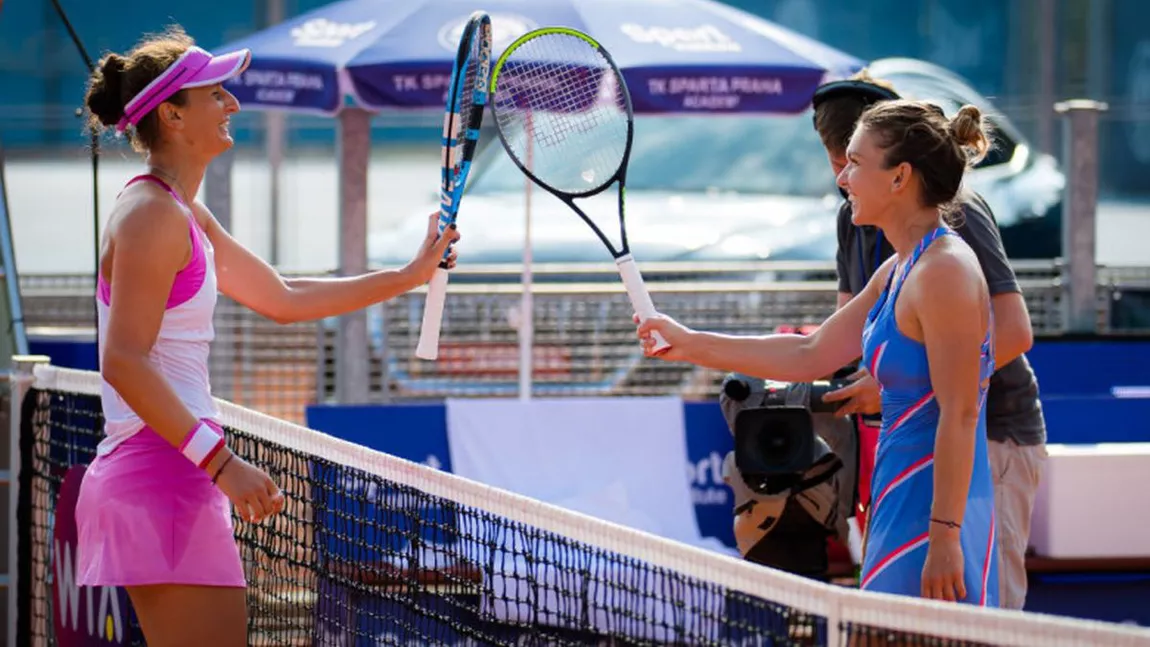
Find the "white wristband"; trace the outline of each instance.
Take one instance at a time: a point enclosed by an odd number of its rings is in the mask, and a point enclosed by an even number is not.
[[[199,468],[204,469],[208,464],[223,447],[226,443],[223,435],[204,422],[200,422],[185,438],[180,447],[180,452]]]

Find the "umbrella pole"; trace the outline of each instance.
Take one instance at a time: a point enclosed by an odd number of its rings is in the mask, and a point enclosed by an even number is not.
[[[268,262],[278,269],[282,261],[280,254],[281,232],[281,219],[280,182],[286,135],[286,115],[277,111],[270,111],[265,114],[266,136],[266,148],[269,164],[269,202],[270,206],[269,223],[269,245]]]
[[[346,108],[339,113],[338,171],[339,183],[339,276],[356,276],[367,272],[367,231],[368,167],[371,150],[371,114],[359,108]],[[367,310],[360,309],[340,316],[337,332],[336,401],[341,404],[362,404],[367,402],[370,393],[367,321]]]
[[[525,235],[523,256],[522,287],[519,322],[519,400],[530,400],[532,396],[533,330],[532,259],[531,215],[532,181],[525,176]],[[527,141],[526,160],[528,169],[532,169],[533,146],[531,116],[529,112],[527,118]]]

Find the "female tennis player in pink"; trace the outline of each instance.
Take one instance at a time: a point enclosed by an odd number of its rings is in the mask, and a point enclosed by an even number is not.
[[[661,315],[642,322],[638,332],[647,353],[651,355],[657,330],[672,348],[658,357],[787,381],[820,379],[860,356],[881,387],[883,421],[876,455],[860,585],[865,590],[998,607],[998,584],[993,489],[985,436],[985,396],[994,365],[992,313],[987,285],[975,254],[946,222],[967,168],[990,148],[978,108],[965,105],[952,120],[931,104],[891,99],[864,111],[847,149],[847,163],[837,181],[849,194],[855,224],[878,226],[897,252],[879,268],[863,291],[835,313],[812,335],[733,336],[691,331]]]
[[[79,584],[126,587],[149,645],[246,646],[246,582],[233,531],[230,506],[255,523],[281,511],[284,499],[269,476],[230,451],[215,418],[219,415],[210,393],[208,361],[217,291],[274,320],[284,323],[333,316],[395,297],[429,281],[447,246],[459,238],[453,229],[438,237],[435,217],[429,218],[428,235],[412,261],[401,269],[330,279],[286,279],[231,237],[195,198],[210,160],[233,146],[228,120],[240,107],[222,83],[244,71],[251,58],[247,50],[215,56],[200,48],[178,28],[143,42],[126,55],[108,54],[90,78],[86,99],[92,128],[115,127],[146,158],[147,172],[132,179],[117,197],[102,239],[97,293],[105,434],[84,479],[77,507]]]

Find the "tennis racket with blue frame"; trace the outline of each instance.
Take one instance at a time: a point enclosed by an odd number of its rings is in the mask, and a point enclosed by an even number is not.
[[[441,201],[438,228],[441,236],[447,227],[455,223],[472,161],[477,148],[484,111],[488,101],[488,81],[491,64],[492,34],[490,16],[482,11],[477,11],[470,16],[462,32],[449,83],[445,112],[442,140],[442,164]],[[446,256],[430,281],[424,308],[420,334],[415,353],[420,359],[433,360],[437,358],[448,277]]]
[[[642,322],[657,312],[630,250],[625,223],[625,194],[626,174],[633,141],[633,109],[624,77],[607,51],[587,34],[570,28],[550,27],[535,30],[512,42],[493,66],[490,84],[491,103],[499,138],[512,160],[528,178],[567,204],[594,232],[614,258],[634,310]],[[617,248],[599,226],[575,202],[601,193],[617,183],[620,244]],[[665,352],[670,346],[656,331],[654,352]]]

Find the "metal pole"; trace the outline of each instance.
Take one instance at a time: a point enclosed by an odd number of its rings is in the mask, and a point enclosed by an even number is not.
[[[6,645],[16,645],[18,617],[17,601],[20,589],[19,576],[19,537],[18,516],[21,457],[20,445],[21,427],[21,414],[24,397],[33,383],[33,369],[37,365],[50,363],[49,357],[34,355],[13,355],[11,363],[12,368],[9,374],[9,420],[8,433],[9,461],[7,469],[8,507],[6,612],[7,616]]]
[[[518,333],[519,337],[519,399],[524,401],[532,399],[533,368],[533,323],[534,308],[533,304],[532,243],[531,221],[532,217],[532,180],[525,178],[525,235],[523,256],[522,287]],[[532,168],[533,150],[532,129],[529,121],[527,129],[527,151],[526,156],[528,169]],[[532,119],[528,113],[528,120]]]
[[[5,156],[2,140],[0,143],[0,256],[3,260],[4,283],[9,303],[9,310],[15,354],[24,355],[29,352],[23,313],[23,307],[14,247],[12,236],[11,219],[7,205],[7,189],[4,160]]]
[[[1037,51],[1038,63],[1038,105],[1044,108],[1038,111],[1037,138],[1038,149],[1046,153],[1052,153],[1054,149],[1053,117],[1045,107],[1054,104],[1056,81],[1056,64],[1058,53],[1056,45],[1057,33],[1056,0],[1037,0],[1038,14],[1036,18],[1039,31],[1039,39]]]
[[[1108,109],[1106,103],[1081,99],[1061,102],[1055,105],[1055,111],[1064,117],[1063,144],[1064,148],[1063,163],[1067,179],[1064,192],[1062,231],[1063,260],[1062,279],[1064,288],[1063,303],[1063,319],[1065,332],[1097,332],[1096,279],[1096,210],[1098,191],[1098,122],[1100,113]]]
[[[1087,58],[1088,62],[1087,85],[1087,92],[1092,96],[1106,98],[1109,92],[1109,65],[1111,48],[1108,43],[1108,32],[1110,25],[1112,6],[1112,0],[1092,0],[1089,4],[1089,21]]]
[[[266,143],[269,166],[269,201],[270,205],[269,222],[269,251],[268,262],[274,267],[278,267],[280,263],[280,244],[281,240],[280,229],[281,222],[280,203],[280,176],[284,152],[286,136],[286,115],[279,112],[271,111],[266,114]]]
[[[235,151],[231,149],[217,156],[209,165],[206,170],[204,186],[205,203],[216,219],[225,230],[232,231],[232,171],[234,164]]]
[[[286,136],[286,115],[278,111],[270,111],[265,114],[266,130],[266,146],[269,163],[270,180],[269,184],[270,200],[269,229],[269,263],[274,267],[278,267],[280,260],[280,172],[284,155]],[[284,20],[284,0],[268,0],[266,18],[268,27],[276,25]]]
[[[390,343],[388,331],[388,304],[384,302],[376,304],[377,311],[379,315],[380,337],[380,352],[379,356],[380,364],[380,402],[391,403],[390,380],[390,366],[389,362],[390,352]]]
[[[235,377],[235,365],[237,350],[235,322],[240,315],[237,308],[225,303],[216,309],[214,319],[217,341],[213,347],[211,366],[215,369],[211,376],[213,388],[218,396],[231,401],[237,400],[238,387]],[[234,232],[232,218],[232,174],[236,152],[232,148],[216,157],[206,169],[204,187],[205,204],[225,231]]]
[[[367,272],[367,209],[368,169],[371,146],[371,115],[366,110],[348,107],[339,114],[338,158],[339,162],[339,271],[342,276],[353,276]],[[369,353],[366,309],[360,309],[340,317],[337,340],[336,389],[337,402],[343,404],[367,402],[369,390]]]

